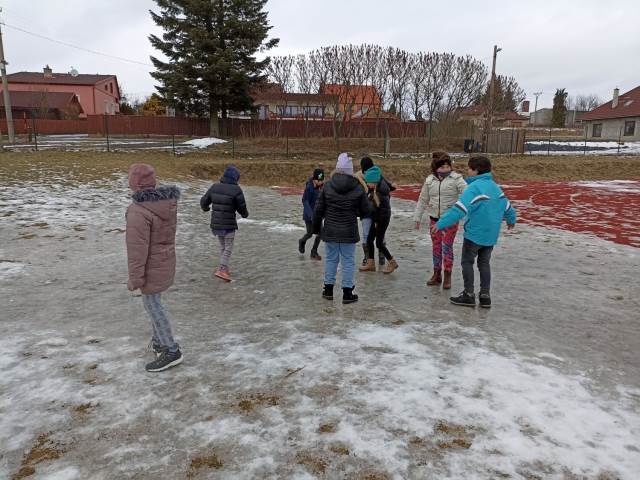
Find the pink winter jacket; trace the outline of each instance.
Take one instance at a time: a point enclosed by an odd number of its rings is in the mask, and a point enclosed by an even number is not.
[[[173,284],[176,264],[175,245],[175,239],[177,224],[177,202],[180,196],[180,190],[174,186],[162,186],[136,191],[132,196],[133,202],[128,208],[126,214],[126,240],[128,263],[128,286],[130,290],[140,289],[143,294],[151,294],[163,292]]]

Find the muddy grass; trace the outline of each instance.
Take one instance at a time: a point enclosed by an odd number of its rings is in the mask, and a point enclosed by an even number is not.
[[[43,433],[38,436],[34,444],[29,451],[24,456],[19,470],[12,476],[12,480],[20,480],[31,476],[36,473],[36,466],[41,463],[46,461],[59,459],[65,452],[62,445],[50,439],[50,433]]]
[[[223,463],[218,457],[216,453],[207,454],[209,455],[193,458],[191,461],[187,474],[187,479],[193,479],[197,475],[199,471],[203,470],[212,469],[219,469],[223,467]]]
[[[203,179],[218,179],[227,163],[236,163],[242,172],[241,183],[249,185],[268,186],[301,186],[315,166],[322,165],[329,171],[333,166],[335,154],[311,154],[298,158],[282,159],[273,157],[257,158],[250,156],[232,158],[231,154],[213,150],[176,156],[166,152],[132,152],[124,153],[88,152],[7,152],[0,155],[0,179],[4,184],[40,179],[44,180],[57,173],[71,174],[72,178],[79,182],[95,181],[109,177],[114,174],[124,174],[131,163],[144,162],[154,164],[160,180],[196,178]],[[585,180],[640,179],[640,158],[625,156],[521,156],[492,156],[495,176],[500,181],[568,181]],[[380,165],[388,178],[403,184],[421,183],[429,172],[429,160],[424,158],[395,158],[391,159],[375,158],[376,163]],[[456,169],[464,172],[466,162],[463,156],[457,160]],[[359,155],[352,151],[357,166]]]

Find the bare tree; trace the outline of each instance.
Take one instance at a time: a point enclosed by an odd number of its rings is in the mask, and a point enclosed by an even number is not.
[[[405,102],[406,102],[412,63],[410,54],[404,50],[388,47],[385,57],[385,62],[389,79],[390,109],[397,114],[399,118],[404,119]]]
[[[448,122],[456,110],[476,104],[480,101],[488,76],[488,70],[485,64],[469,55],[462,57],[456,57],[447,88],[446,97],[439,115],[441,120]]]
[[[595,94],[589,94],[585,95],[581,94],[576,97],[574,105],[576,111],[590,111],[594,109],[603,103],[599,97]]]

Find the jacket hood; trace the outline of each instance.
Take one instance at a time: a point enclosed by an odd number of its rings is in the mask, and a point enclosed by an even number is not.
[[[354,176],[342,173],[337,172],[331,177],[331,182],[336,192],[341,194],[345,194],[359,187],[359,182]]]
[[[493,176],[491,172],[486,172],[488,173],[481,174],[476,176],[468,177],[465,179],[468,184],[470,184],[476,181],[483,180],[493,180]]]
[[[174,205],[180,197],[181,194],[179,189],[175,186],[160,186],[160,187],[136,191],[132,196],[133,201],[160,217],[167,220],[173,213],[174,209],[169,206],[169,201],[173,200]]]
[[[128,180],[130,188],[134,191],[137,191],[146,189],[155,188],[157,183],[155,173],[155,169],[150,165],[142,163],[136,163],[138,164],[133,164],[129,167]]]
[[[238,184],[240,177],[240,172],[238,168],[232,165],[226,168],[221,178],[221,183]]]

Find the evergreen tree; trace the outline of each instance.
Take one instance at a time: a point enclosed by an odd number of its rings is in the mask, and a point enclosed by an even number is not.
[[[256,53],[270,49],[278,44],[279,39],[267,39],[270,28],[264,7],[267,0],[155,0],[160,9],[160,13],[150,12],[154,22],[164,30],[162,39],[155,35],[149,35],[150,43],[167,57],[167,63],[151,56],[156,71],[151,74],[161,84],[156,87],[165,104],[185,114],[196,115],[210,115],[210,134],[215,137],[221,133],[219,116],[226,120],[229,110],[247,110],[252,109],[251,88],[265,79],[263,72],[269,61],[268,57],[260,61],[256,60]]]
[[[563,87],[563,89],[557,89],[554,98],[553,102],[552,119],[552,127],[561,128],[565,126],[566,111],[567,111],[566,105],[566,101],[568,94]]]
[[[498,75],[496,78],[494,88],[494,101],[493,108],[494,112],[499,112],[516,111],[519,105],[526,97],[524,90],[520,87],[515,78]],[[482,98],[482,104],[488,107],[489,100],[490,84],[488,83],[484,94]]]

